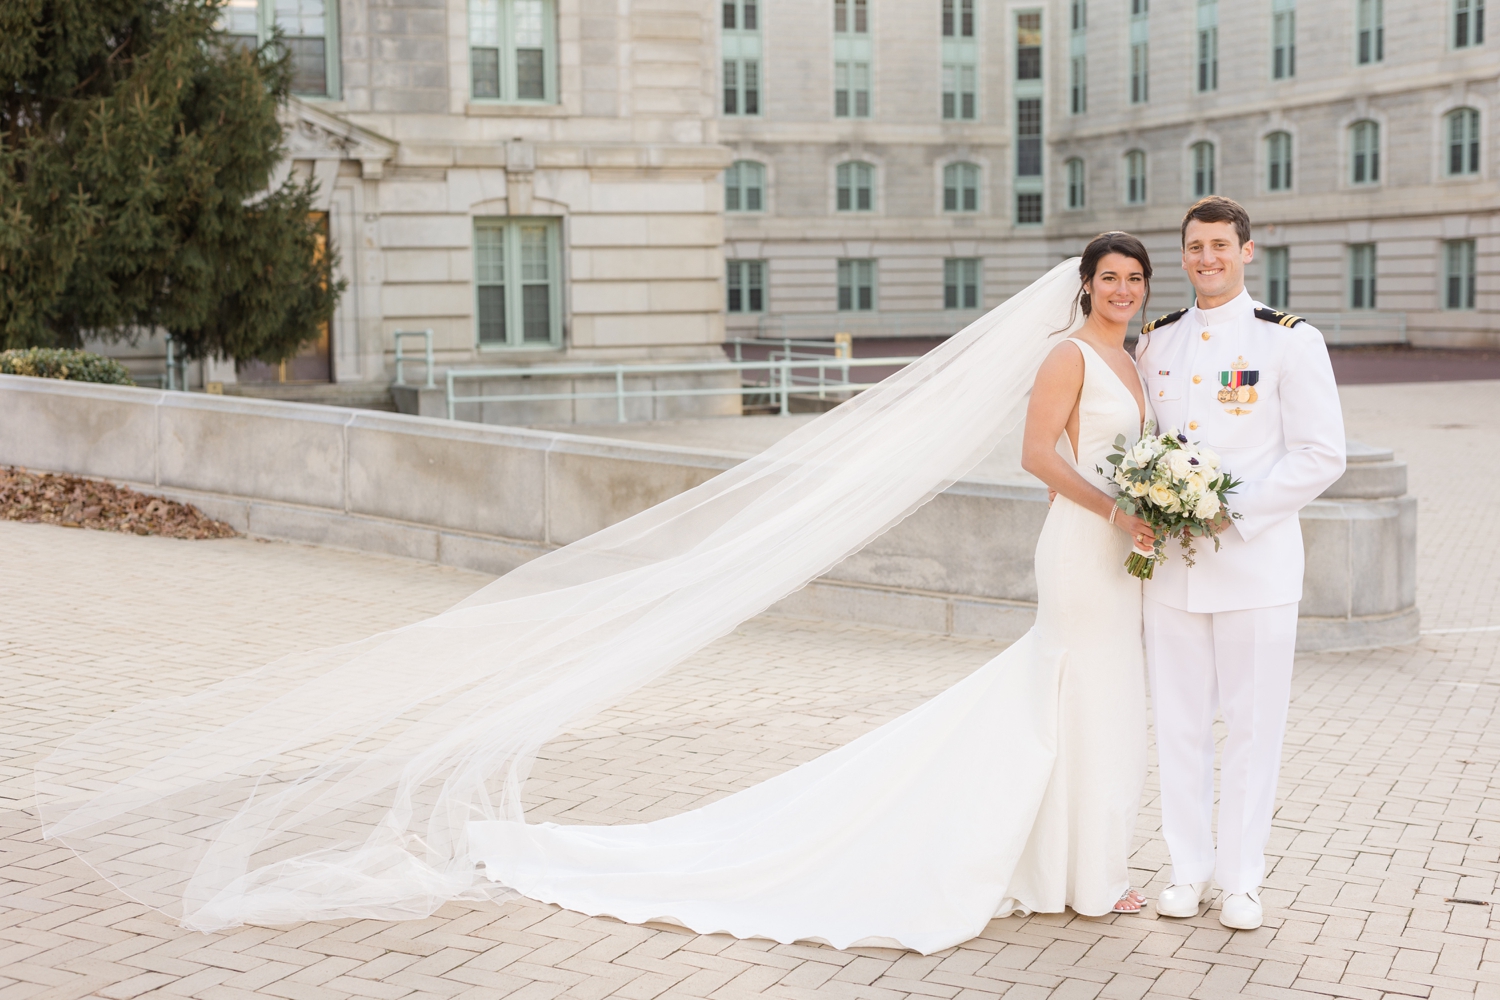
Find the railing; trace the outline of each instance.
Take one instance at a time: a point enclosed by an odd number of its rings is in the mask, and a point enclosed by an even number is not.
[[[422,388],[430,389],[435,388],[435,373],[433,343],[433,331],[429,329],[408,331],[396,330],[393,335],[395,344],[395,386],[405,386],[404,373],[403,338],[417,336],[423,337],[425,344],[425,357],[426,381]]]
[[[1406,313],[1402,312],[1382,312],[1371,310],[1333,313],[1297,313],[1321,332],[1327,345],[1349,345],[1404,344],[1408,342]]]
[[[798,338],[809,339],[829,337],[838,332],[849,332],[860,338],[921,337],[947,336],[960,330],[984,314],[982,309],[901,312],[889,311],[874,311],[866,313],[817,313],[763,314],[758,317],[755,332],[757,338],[769,339]],[[742,332],[746,327],[731,327],[730,333]]]
[[[555,365],[524,367],[451,369],[446,374],[447,418],[455,419],[459,404],[596,400],[615,399],[617,422],[626,422],[626,400],[719,395],[770,395],[782,415],[790,413],[790,397],[796,385],[817,390],[820,400],[832,393],[859,391],[875,383],[853,383],[848,376],[848,369],[870,367],[900,367],[919,359],[910,357],[848,359],[823,356],[812,359],[780,358],[776,360],[756,361],[614,365]],[[575,391],[520,394],[484,394],[461,396],[455,391],[459,380],[477,381],[538,376],[613,378],[614,386],[612,391]],[[626,379],[652,375],[729,374],[738,373],[740,385],[690,388],[627,388]],[[746,384],[746,372],[766,372],[766,382]],[[842,376],[836,381],[829,379],[830,368]],[[797,374],[814,370],[816,374]]]
[[[768,338],[759,336],[751,338],[735,337],[730,341],[734,347],[734,358],[736,362],[744,361],[742,348],[746,346],[768,349],[768,357],[775,361],[779,357],[813,360],[826,355],[815,354],[810,351],[831,351],[834,358],[852,358],[852,335],[846,332],[838,332],[829,340],[800,340],[789,338]]]

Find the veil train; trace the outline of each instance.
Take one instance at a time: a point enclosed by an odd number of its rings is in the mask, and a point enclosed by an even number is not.
[[[470,855],[467,829],[471,820],[524,820],[520,793],[535,753],[560,729],[587,718],[836,565],[971,470],[1022,417],[1032,378],[1055,337],[1078,324],[1071,308],[1078,282],[1076,257],[1063,263],[911,365],[707,483],[515,569],[440,615],[357,642],[289,656],[191,696],[148,703],[110,715],[64,743],[37,768],[38,804],[46,838],[64,843],[124,893],[205,932],[242,924],[352,918],[423,918],[449,900],[493,895]]]

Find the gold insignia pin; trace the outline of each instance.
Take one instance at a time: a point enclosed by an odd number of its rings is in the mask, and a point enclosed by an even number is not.
[[[1231,370],[1244,370],[1248,368],[1248,363],[1244,360],[1243,356],[1239,356],[1238,360],[1229,366]]]
[[[1256,411],[1248,410],[1238,407],[1233,408],[1227,408],[1224,412],[1237,416],[1249,415]]]

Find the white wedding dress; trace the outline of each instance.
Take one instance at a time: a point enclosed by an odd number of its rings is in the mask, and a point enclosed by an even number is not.
[[[1145,723],[1140,582],[1123,570],[1129,539],[1100,517],[1059,496],[1049,511],[1036,551],[1038,610],[1035,626],[1025,636],[950,690],[839,749],[762,783],[676,817],[638,825],[590,826],[486,820],[468,824],[470,858],[483,863],[488,877],[529,897],[592,915],[609,915],[629,922],[670,921],[704,933],[853,945],[901,946],[929,954],[975,937],[993,917],[1018,911],[1107,913],[1128,887],[1127,860],[1145,772]],[[1088,480],[1109,487],[1096,473],[1119,434],[1134,442],[1142,424],[1134,395],[1091,347],[1074,339],[1085,360],[1076,466]],[[1074,462],[1066,435],[1058,448]]]

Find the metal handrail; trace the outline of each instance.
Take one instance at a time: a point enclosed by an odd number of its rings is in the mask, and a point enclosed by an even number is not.
[[[433,331],[429,329],[405,331],[399,330],[393,332],[395,347],[395,386],[405,386],[403,360],[402,341],[403,337],[418,336],[424,337],[425,351],[426,383],[422,388],[431,389],[435,388],[435,380],[433,340]]]
[[[779,412],[789,414],[789,400],[794,382],[794,369],[817,369],[816,382],[805,375],[803,385],[816,386],[821,399],[831,392],[854,391],[876,384],[849,382],[848,368],[906,366],[918,357],[897,357],[850,359],[821,357],[807,360],[784,358],[773,361],[699,362],[617,365],[543,365],[524,367],[448,369],[446,376],[447,418],[456,419],[456,406],[468,403],[535,402],[567,400],[616,399],[616,421],[626,423],[625,400],[633,398],[660,398],[672,396],[745,395],[769,394],[779,398]],[[458,381],[541,376],[614,376],[614,391],[458,396],[454,388]],[[660,374],[708,374],[764,370],[769,376],[767,384],[732,387],[625,389],[625,377]],[[843,378],[836,382],[828,381],[829,368],[842,372]]]
[[[1353,310],[1344,312],[1328,313],[1297,313],[1320,331],[1328,345],[1393,344],[1408,344],[1406,312],[1367,310]]]

